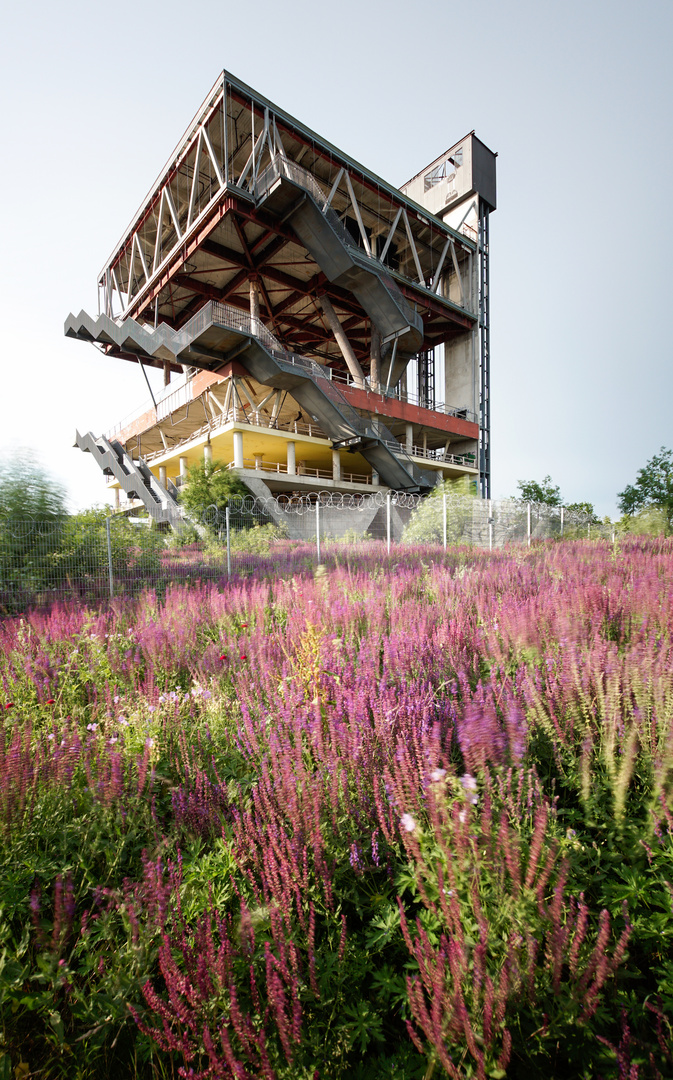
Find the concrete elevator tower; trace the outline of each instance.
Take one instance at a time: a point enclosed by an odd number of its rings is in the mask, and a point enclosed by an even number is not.
[[[490,497],[491,469],[490,412],[490,321],[489,298],[489,215],[496,207],[496,154],[471,132],[401,187],[402,191],[461,234],[471,237],[476,242],[476,252],[463,261],[462,272],[453,244],[448,244],[456,275],[451,279],[444,275],[438,288],[455,301],[464,303],[466,291],[472,301],[476,298],[478,321],[470,328],[454,335],[443,343],[445,393],[468,404],[469,409],[479,416],[479,484],[482,497]],[[434,357],[430,362],[425,356],[418,370],[419,387],[429,379],[431,391],[434,372]]]

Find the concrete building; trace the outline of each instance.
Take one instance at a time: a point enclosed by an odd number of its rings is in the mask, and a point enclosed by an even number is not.
[[[426,492],[441,478],[467,476],[485,497],[490,493],[488,215],[495,207],[495,155],[471,133],[397,190],[227,72],[222,73],[99,274],[99,313],[67,317],[64,332],[130,362],[163,369],[163,390],[143,409],[102,436],[77,434],[77,445],[92,453],[126,506],[140,500],[156,520],[176,521],[176,496],[190,463],[207,457],[237,471],[253,494],[320,491],[365,492],[377,487]]]

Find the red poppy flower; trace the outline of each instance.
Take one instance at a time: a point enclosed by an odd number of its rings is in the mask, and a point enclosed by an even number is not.
[[[244,654],[243,653],[240,657],[241,660],[243,661],[247,659],[247,656]]]
[[[8,703],[6,703],[4,707],[8,710],[14,707],[14,703],[10,702]]]
[[[241,623],[241,628],[248,628],[248,624],[249,625],[246,621],[246,623]]]
[[[221,660],[226,660],[227,658],[226,654],[221,654],[219,658]]]
[[[55,704],[55,699],[47,699],[46,703],[47,705],[51,705]]]

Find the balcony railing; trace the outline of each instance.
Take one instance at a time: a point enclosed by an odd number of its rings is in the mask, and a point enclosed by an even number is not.
[[[306,477],[330,480],[335,479],[333,471],[307,467],[298,461],[295,473],[289,473],[286,464],[275,462],[243,458],[243,468],[259,471],[270,472],[298,478],[300,479]],[[339,477],[338,481],[372,485],[372,475],[348,473],[342,470]],[[235,462],[229,462],[227,467],[230,471],[237,468]]]

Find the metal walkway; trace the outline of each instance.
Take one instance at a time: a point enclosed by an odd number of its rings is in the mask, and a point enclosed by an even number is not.
[[[145,329],[129,319],[120,325],[103,315],[94,320],[83,312],[77,317],[70,315],[65,324],[66,336],[109,344],[142,355],[174,360],[213,371],[235,357],[259,383],[278,389],[285,389],[329,436],[334,448],[347,447],[362,454],[377,472],[383,484],[395,490],[426,491],[434,485],[435,475],[419,468],[383,423],[360,416],[330,377],[329,369],[308,358],[286,351],[260,321],[232,306],[211,300],[178,332],[163,324],[155,330]]]
[[[303,244],[329,281],[353,293],[378,329],[387,348],[391,370],[384,380],[395,386],[403,373],[410,357],[421,350],[423,343],[423,320],[408,302],[380,260],[356,246],[352,237],[330,205],[320,186],[309,171],[279,154],[260,174],[255,185],[255,195],[258,203],[267,211],[288,221]],[[364,228],[360,219],[359,226],[364,234]]]

